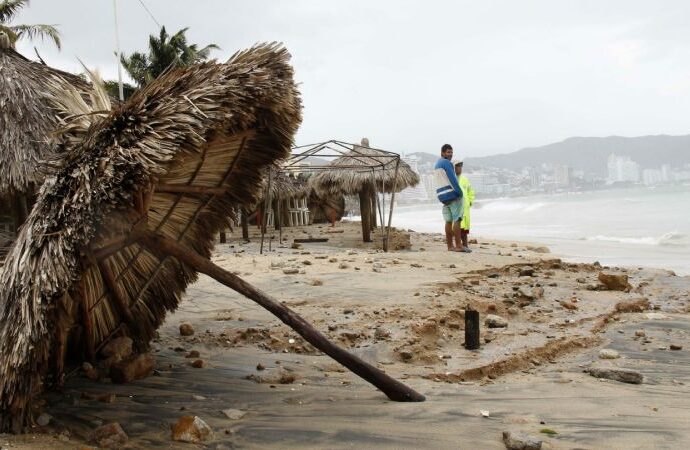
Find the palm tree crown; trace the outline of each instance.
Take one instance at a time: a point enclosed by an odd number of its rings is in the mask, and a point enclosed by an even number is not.
[[[211,50],[220,48],[215,44],[210,44],[200,49],[196,44],[188,44],[185,34],[188,28],[183,28],[171,36],[167,32],[165,27],[161,27],[159,36],[150,35],[148,55],[141,52],[135,52],[128,56],[122,54],[121,59],[122,65],[139,87],[143,86],[167,70],[173,67],[190,65],[205,61],[209,56]]]
[[[27,38],[31,40],[38,38],[51,40],[56,46],[60,50],[61,44],[59,32],[55,26],[43,24],[25,25],[11,25],[10,23],[23,8],[29,5],[29,0],[2,0],[0,3],[0,31],[5,33],[9,38],[10,42],[13,47],[19,39]]]

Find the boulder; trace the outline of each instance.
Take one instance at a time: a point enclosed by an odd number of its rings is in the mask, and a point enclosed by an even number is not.
[[[485,317],[485,325],[490,328],[504,328],[508,326],[508,321],[500,316],[490,314]]]
[[[542,441],[536,437],[520,432],[503,431],[503,440],[504,444],[508,450],[540,450],[542,446]]]
[[[616,312],[625,313],[631,313],[642,312],[646,310],[650,309],[650,301],[646,298],[638,298],[638,299],[622,301],[616,304],[615,307]]]
[[[176,441],[194,443],[200,443],[212,437],[213,433],[211,428],[200,418],[196,416],[182,416],[175,425],[172,426],[172,439]]]
[[[641,384],[644,379],[643,375],[639,372],[634,370],[612,367],[593,367],[586,370],[590,375],[597,378],[602,378],[625,383],[634,384]]]
[[[153,373],[155,366],[155,361],[152,355],[148,354],[141,354],[119,362],[111,366],[110,371],[110,377],[113,383],[126,383],[148,377]]]
[[[181,336],[192,336],[194,333],[194,329],[191,324],[187,323],[184,323],[179,326],[179,331]]]
[[[619,353],[615,350],[611,349],[601,349],[599,352],[599,358],[604,359],[616,359],[620,357]]]
[[[98,446],[104,448],[121,448],[128,440],[128,436],[117,422],[113,422],[99,427],[95,429],[92,436],[92,440],[97,443]]]
[[[621,274],[609,272],[603,272],[603,271],[598,274],[598,280],[610,290],[619,291],[629,291],[632,287],[628,281],[628,276],[625,274]]]
[[[113,339],[105,345],[101,351],[102,355],[107,358],[113,363],[118,362],[129,357],[133,352],[133,342],[131,338],[127,337],[119,337],[114,339]]]

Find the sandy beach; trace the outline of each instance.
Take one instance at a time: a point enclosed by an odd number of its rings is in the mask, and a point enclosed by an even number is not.
[[[447,252],[442,235],[396,231],[392,239],[395,246],[411,248],[384,253],[373,244],[362,244],[358,223],[340,223],[334,228],[320,225],[284,229],[282,244],[273,232],[269,250],[260,256],[258,234],[247,244],[233,235],[226,244],[217,244],[212,260],[287,304],[336,342],[427,396],[425,403],[397,403],[310,346],[300,336],[251,301],[204,276],[189,288],[179,310],[167,318],[152,346],[158,368],[154,376],[124,386],[86,379],[78,368],[73,371],[62,393],[46,393],[44,411],[52,417],[50,424],[24,436],[0,435],[0,448],[80,448],[95,446],[90,440],[94,427],[118,421],[129,437],[129,448],[194,448],[170,439],[170,427],[182,415],[198,415],[215,431],[205,448],[503,448],[502,431],[521,431],[542,439],[544,448],[682,448],[690,445],[688,397],[690,390],[690,356],[688,351],[690,279],[663,270],[602,267],[596,263],[569,264],[535,244],[479,240],[472,254]],[[482,323],[481,348],[472,352],[464,348],[464,310],[479,310]],[[632,369],[644,376],[643,384],[630,384],[593,377],[586,371],[599,366]],[[628,274],[630,291],[603,290],[598,273]],[[328,242],[292,245],[294,238],[328,238]],[[492,329],[484,321],[491,314],[506,322]],[[601,349],[616,350],[620,358],[601,359]],[[179,325],[192,324],[194,335],[180,336]],[[239,410],[232,420],[221,411]],[[191,366],[196,359],[203,360],[203,369]]]

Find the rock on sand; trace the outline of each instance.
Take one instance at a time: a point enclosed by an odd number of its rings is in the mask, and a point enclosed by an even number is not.
[[[644,378],[642,374],[634,370],[611,367],[593,367],[586,370],[590,375],[597,378],[602,378],[632,384],[641,384]]]
[[[489,327],[490,328],[504,328],[508,326],[508,321],[500,316],[490,314],[486,316],[485,321],[485,325]]]
[[[619,274],[608,272],[600,272],[598,276],[599,281],[606,286],[609,290],[620,291],[628,291],[632,288],[628,281],[628,276],[625,274]]]
[[[172,439],[176,441],[195,443],[200,443],[212,437],[213,433],[211,428],[200,418],[196,416],[182,416],[175,425],[172,426]]]
[[[540,450],[542,446],[542,441],[535,437],[521,432],[517,432],[503,431],[503,442],[508,450]]]

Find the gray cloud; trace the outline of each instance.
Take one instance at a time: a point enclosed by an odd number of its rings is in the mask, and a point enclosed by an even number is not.
[[[587,136],[659,134],[686,134],[690,107],[690,30],[683,20],[690,15],[690,4],[683,1],[520,1],[471,2],[467,1],[321,1],[317,0],[232,2],[222,1],[144,0],[159,22],[172,31],[189,25],[188,38],[200,44],[215,42],[223,48],[214,55],[223,60],[235,51],[259,41],[282,41],[289,47],[304,96],[305,120],[297,138],[301,144],[336,138],[353,141],[367,135],[375,146],[402,152],[427,151],[435,153],[442,143],[450,141],[462,156],[512,151],[525,146],[544,144],[574,135]],[[65,41],[62,53],[39,43],[39,51],[51,65],[78,72],[77,57],[109,78],[116,78],[112,0],[32,0],[31,6],[18,18],[18,22],[58,23]],[[122,50],[126,52],[143,49],[157,26],[136,0],[118,0]],[[33,57],[32,45],[21,44],[20,52]]]

